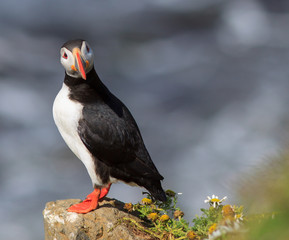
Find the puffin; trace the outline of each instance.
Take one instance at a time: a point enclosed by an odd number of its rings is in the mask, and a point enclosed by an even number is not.
[[[93,51],[87,41],[80,39],[65,41],[60,50],[60,60],[65,70],[65,75],[63,84],[53,103],[53,117],[60,134],[70,149],[82,162],[86,168],[92,182],[93,190],[84,201],[69,207],[66,211],[80,213],[87,213],[97,208],[99,200],[103,198],[108,194],[111,184],[120,181],[130,185],[142,187],[148,190],[153,198],[160,201],[166,201],[166,195],[162,187],[161,182],[164,178],[159,172],[153,162],[146,148],[140,131],[134,118],[126,106],[113,94],[109,90],[100,79],[94,68],[94,56]]]

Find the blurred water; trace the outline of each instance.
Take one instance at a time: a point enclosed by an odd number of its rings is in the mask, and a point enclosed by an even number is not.
[[[0,3],[0,185],[0,239],[11,239],[34,240],[43,239],[42,211],[46,202],[58,199],[73,198],[83,198],[92,190],[90,180],[82,163],[74,157],[64,143],[54,125],[51,110],[54,98],[62,85],[64,71],[59,62],[59,47],[69,38],[83,38],[89,41],[95,52],[95,67],[104,82],[130,109],[138,123],[147,146],[156,165],[165,178],[163,186],[184,194],[180,197],[181,207],[186,210],[188,220],[197,213],[207,195],[216,194],[222,197],[227,194],[232,204],[236,197],[234,185],[246,177],[245,173],[265,160],[286,144],[289,114],[288,109],[289,100],[287,92],[289,85],[289,35],[287,28],[289,21],[289,13],[283,2],[257,1],[252,0],[238,1],[181,0],[176,1],[146,0],[140,3],[132,0],[123,0],[121,4],[113,0],[99,1],[53,1],[11,0]],[[142,189],[116,184],[112,188],[109,196],[125,201],[138,202],[141,198]]]

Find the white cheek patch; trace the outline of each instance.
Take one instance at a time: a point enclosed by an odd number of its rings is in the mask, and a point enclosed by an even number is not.
[[[61,52],[61,63],[64,67],[66,71],[71,71],[71,66],[74,65],[74,58],[72,52],[71,52],[65,48],[63,48]],[[64,58],[63,56],[65,52],[67,56],[67,58]]]
[[[60,53],[61,55],[61,63],[65,69],[67,74],[70,76],[75,77],[81,77],[80,73],[76,71],[75,70],[75,60],[73,55],[71,51],[70,51],[66,48],[62,48]],[[67,56],[67,58],[65,58],[63,57],[64,53],[65,52]],[[73,68],[74,65],[74,70]]]

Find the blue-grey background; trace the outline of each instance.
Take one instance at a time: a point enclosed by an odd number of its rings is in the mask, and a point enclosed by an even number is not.
[[[187,219],[191,219],[205,205],[203,201],[207,195],[229,196],[228,203],[236,203],[238,199],[235,190],[247,173],[265,161],[267,157],[278,153],[281,147],[286,146],[288,137],[289,109],[289,6],[288,0],[141,0],[87,0],[83,1],[45,0],[1,0],[0,8],[0,240],[36,240],[43,239],[42,212],[46,202],[65,198],[84,198],[92,189],[90,180],[82,163],[74,157],[61,138],[54,124],[51,112],[53,101],[62,84],[64,71],[59,62],[59,49],[64,42],[72,38],[85,38],[93,48],[95,55],[95,67],[103,81],[130,109],[139,125],[148,149],[156,165],[165,178],[162,186],[183,193],[179,198],[180,207],[185,210]],[[128,202],[140,202],[142,189],[129,187],[123,184],[114,184],[108,196]]]

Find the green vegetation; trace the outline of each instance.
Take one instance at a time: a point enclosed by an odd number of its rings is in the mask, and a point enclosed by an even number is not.
[[[248,227],[249,230],[246,234],[244,239],[249,240],[289,240],[289,152],[283,152],[274,158],[264,161],[266,162],[251,174],[248,178],[247,182],[243,185],[240,191],[240,195],[243,196],[242,200],[248,209],[248,214],[251,216],[249,220],[251,224]]]
[[[196,216],[190,223],[184,218],[185,214],[177,205],[178,194],[170,190],[166,191],[168,197],[168,201],[164,203],[152,200],[149,194],[139,203],[134,205],[130,203],[124,204],[127,211],[136,211],[144,222],[144,226],[131,219],[126,218],[126,220],[132,223],[134,227],[150,235],[152,239],[173,240],[189,239],[190,240],[253,240],[289,240],[289,153],[284,153],[261,166],[250,175],[245,176],[247,181],[240,188],[240,199],[246,208],[246,214],[244,214],[243,206],[228,205],[224,205],[226,197],[219,199],[217,196],[213,195],[205,200],[209,207],[201,209],[201,214]]]
[[[131,219],[125,219],[135,224],[135,227],[149,234],[156,239],[170,240],[193,239],[197,240],[200,239],[223,239],[230,234],[239,232],[243,218],[243,207],[240,207],[228,205],[222,205],[222,202],[227,198],[220,199],[214,195],[204,201],[209,204],[208,209],[201,209],[203,215],[197,216],[193,219],[191,226],[188,221],[184,219],[184,213],[177,205],[178,194],[170,190],[165,191],[169,200],[164,203],[152,200],[149,194],[139,203],[134,205],[130,203],[125,204],[124,208],[129,211],[137,211],[140,217],[149,224],[149,227],[145,228],[141,226]]]

